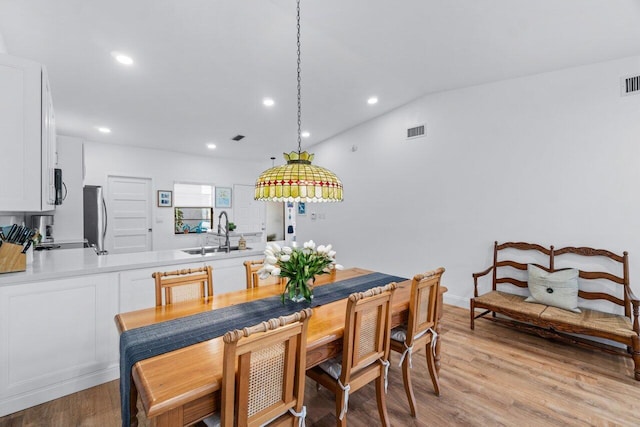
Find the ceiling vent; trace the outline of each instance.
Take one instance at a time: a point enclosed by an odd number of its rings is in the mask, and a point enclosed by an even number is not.
[[[232,139],[232,140],[237,141],[239,141],[246,137],[243,135],[237,134],[239,135],[234,136]]]
[[[623,77],[621,79],[621,95],[624,96],[636,94],[640,94],[640,75],[635,75],[637,76]]]
[[[412,128],[408,128],[406,132],[406,139],[413,139],[426,136],[425,135],[425,131],[426,127],[425,125],[420,125]]]

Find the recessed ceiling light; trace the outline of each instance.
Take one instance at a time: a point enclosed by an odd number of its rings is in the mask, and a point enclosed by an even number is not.
[[[306,131],[305,131],[301,133],[301,135],[303,138],[307,138],[310,137],[310,132]]]
[[[275,103],[273,99],[271,98],[264,98],[263,101],[263,105],[270,107],[274,105]]]
[[[216,148],[216,144],[212,143],[207,143],[207,148],[212,150]]]
[[[111,129],[106,127],[99,126],[95,128],[99,131],[99,132],[107,134],[111,133]]]
[[[124,65],[132,65],[133,63],[133,59],[129,56],[120,52],[114,51],[110,53],[113,56],[115,60]]]
[[[369,105],[373,105],[377,103],[378,103],[378,98],[374,96],[371,96],[367,101],[367,102]]]

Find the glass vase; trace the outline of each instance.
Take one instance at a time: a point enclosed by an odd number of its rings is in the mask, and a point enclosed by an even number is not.
[[[294,302],[301,302],[305,301],[310,302],[313,298],[313,286],[314,278],[303,278],[290,278],[287,283],[283,296],[283,300],[285,299],[289,299]]]

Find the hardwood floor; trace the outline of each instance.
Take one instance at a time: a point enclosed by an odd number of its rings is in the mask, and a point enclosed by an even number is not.
[[[411,418],[402,383],[401,371],[398,367],[399,355],[392,354],[388,398],[388,408],[393,426],[568,426],[601,425],[640,426],[640,382],[633,380],[633,365],[630,359],[573,347],[516,331],[482,320],[477,321],[475,331],[469,331],[468,310],[445,305],[442,340],[441,397],[434,396],[423,350],[413,356],[413,375],[418,404],[418,418]],[[51,426],[55,427],[86,426],[120,426],[118,381],[114,381],[1,418],[0,427]],[[333,396],[324,388],[317,392],[313,381],[307,380],[305,402],[308,411],[307,426],[323,427],[335,425]],[[367,427],[378,425],[374,386],[370,385],[350,396],[348,419],[352,427]],[[148,426],[141,409],[140,426]]]

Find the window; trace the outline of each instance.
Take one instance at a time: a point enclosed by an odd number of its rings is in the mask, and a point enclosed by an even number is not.
[[[213,211],[213,199],[214,189],[213,185],[174,183],[174,234],[203,233],[210,229],[212,225]]]
[[[178,206],[199,207],[213,207],[213,198],[214,188],[212,185],[198,184],[190,184],[176,183],[174,186],[174,205]]]

